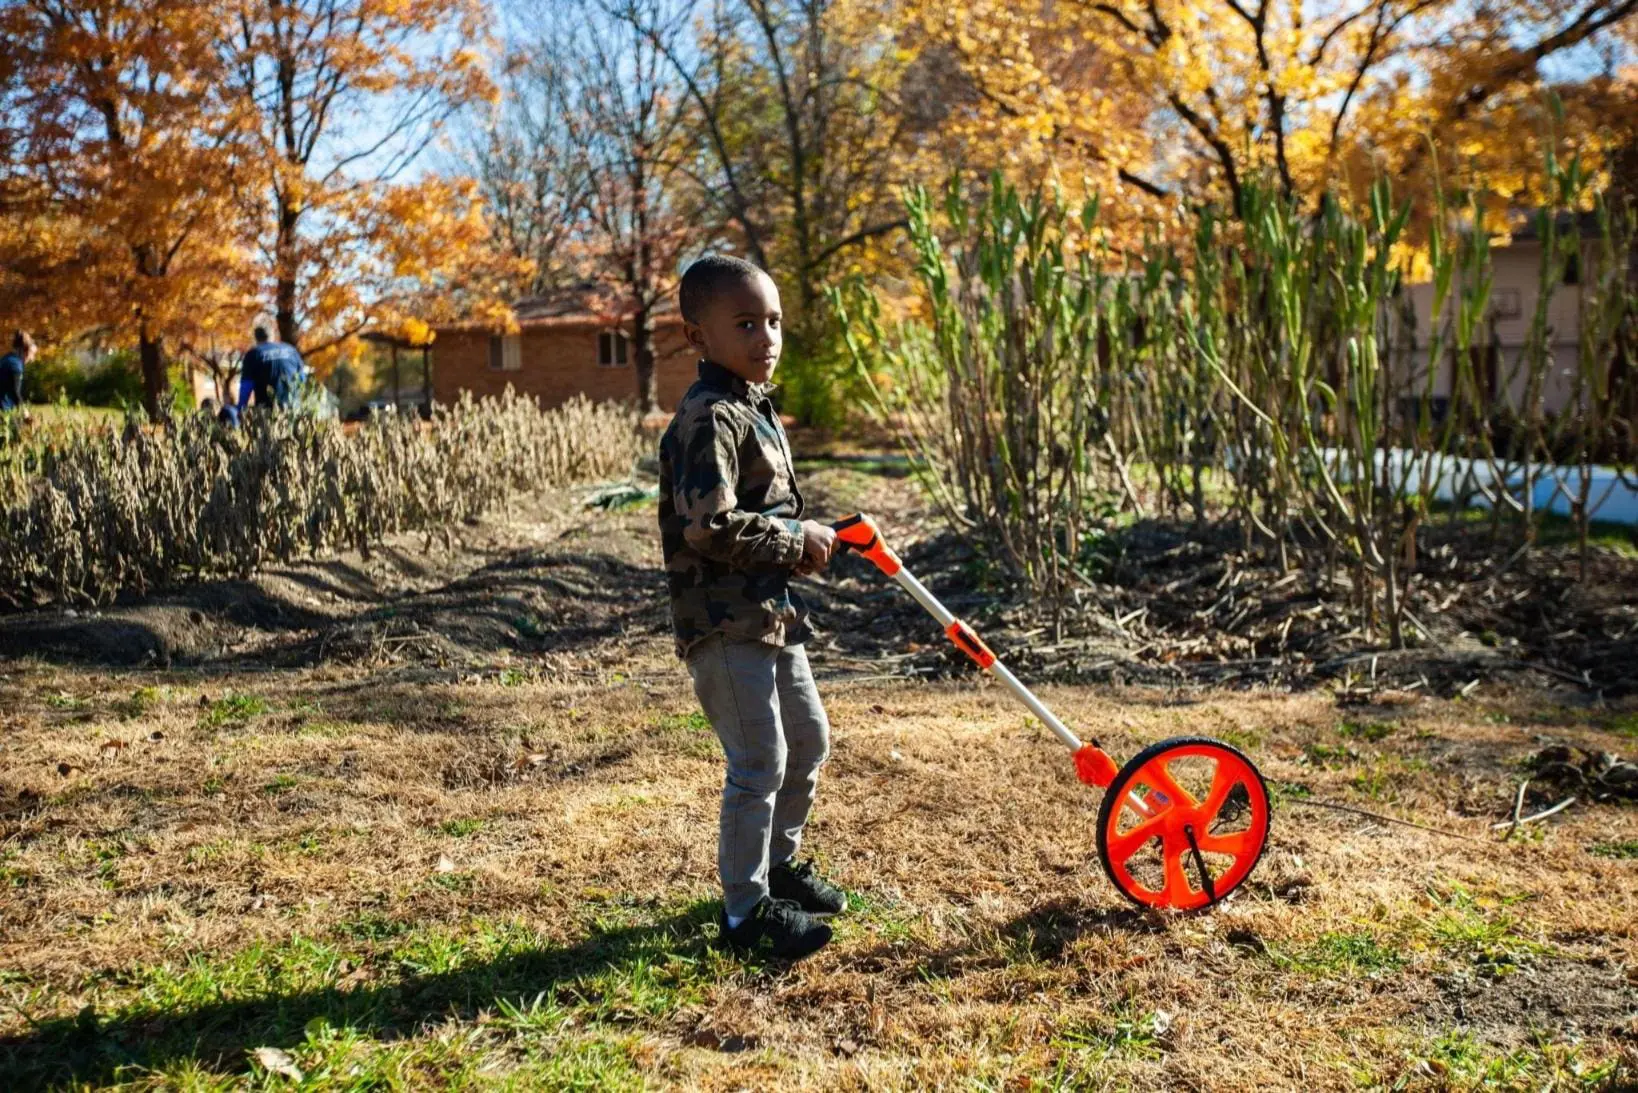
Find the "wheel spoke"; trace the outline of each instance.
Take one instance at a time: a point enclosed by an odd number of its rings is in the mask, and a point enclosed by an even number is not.
[[[1164,845],[1164,872],[1165,878],[1162,894],[1167,904],[1171,906],[1183,906],[1194,894],[1188,882],[1183,863],[1183,856],[1187,848],[1180,837],[1173,836],[1166,839]]]
[[[1205,834],[1197,837],[1197,842],[1201,851],[1239,856],[1252,849],[1251,831],[1220,835]]]
[[[1195,799],[1174,780],[1166,768],[1166,759],[1160,758],[1147,765],[1139,774],[1138,779],[1149,784],[1152,789],[1159,789],[1169,797],[1174,805],[1191,808],[1196,807]]]
[[[1106,848],[1110,860],[1116,864],[1123,864],[1143,845],[1156,835],[1162,817],[1156,816],[1144,820],[1123,834],[1111,834],[1107,840]]]
[[[1217,757],[1212,786],[1200,808],[1200,827],[1205,830],[1216,818],[1234,785],[1241,780],[1239,774],[1231,769],[1223,757]]]

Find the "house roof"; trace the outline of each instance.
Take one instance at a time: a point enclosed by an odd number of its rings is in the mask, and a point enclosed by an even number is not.
[[[628,323],[636,313],[630,297],[622,289],[592,281],[579,281],[514,301],[511,307],[520,327],[528,329],[591,327],[606,327]],[[655,326],[671,325],[682,321],[675,298],[669,294],[655,304],[649,313]],[[492,328],[492,324],[477,319],[435,325],[438,330],[484,330]]]

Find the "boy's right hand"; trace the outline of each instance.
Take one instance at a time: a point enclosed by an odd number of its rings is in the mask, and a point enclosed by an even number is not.
[[[797,572],[804,575],[824,570],[835,551],[838,541],[834,529],[828,525],[810,520],[802,522],[804,538],[804,557],[797,567]]]

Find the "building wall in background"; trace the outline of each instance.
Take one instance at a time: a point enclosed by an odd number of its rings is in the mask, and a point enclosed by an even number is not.
[[[454,403],[465,390],[477,397],[501,395],[509,384],[518,392],[535,396],[547,407],[560,405],[580,393],[595,401],[626,401],[636,398],[634,352],[628,350],[626,364],[599,364],[599,325],[525,327],[517,336],[516,351],[494,351],[489,333],[478,331],[440,330],[432,349],[433,390],[436,402]],[[669,413],[695,378],[697,359],[685,342],[680,322],[663,322],[654,334],[659,406]]]
[[[1523,240],[1491,250],[1492,285],[1489,308],[1495,318],[1496,374],[1491,380],[1494,394],[1518,409],[1523,406],[1529,381],[1522,358],[1539,296],[1541,248],[1539,241]],[[1579,284],[1558,284],[1547,303],[1548,349],[1553,362],[1543,382],[1542,407],[1548,413],[1560,412],[1572,398],[1578,361],[1581,290]],[[1413,370],[1416,375],[1425,375],[1433,291],[1431,282],[1407,286],[1417,314],[1417,341],[1422,350]],[[1448,360],[1442,362],[1434,383],[1434,397],[1448,397],[1451,386],[1451,368]],[[1584,248],[1578,275],[1591,276],[1596,247],[1589,242]],[[1447,315],[1454,304],[1447,303]]]

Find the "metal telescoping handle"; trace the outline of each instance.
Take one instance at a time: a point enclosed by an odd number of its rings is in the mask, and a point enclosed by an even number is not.
[[[844,547],[857,550],[900,584],[940,623],[948,637],[981,668],[1000,679],[1071,751],[1079,751],[1083,744],[994,654],[967,624],[956,618],[925,586],[903,567],[900,559],[887,547],[875,522],[868,515],[858,514],[832,525]]]

